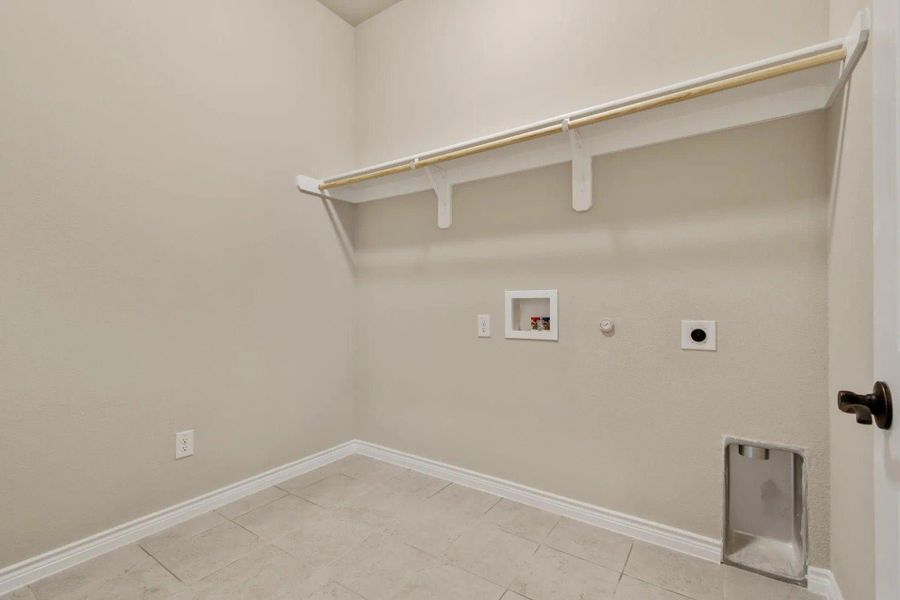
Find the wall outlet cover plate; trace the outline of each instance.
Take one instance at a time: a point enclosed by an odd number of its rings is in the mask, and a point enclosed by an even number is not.
[[[194,430],[186,430],[188,431],[177,432],[175,435],[176,441],[175,458],[176,460],[190,456],[194,454]]]
[[[716,320],[681,320],[681,348],[685,350],[716,351]]]
[[[490,337],[490,314],[481,314],[477,316],[478,337],[487,338],[485,337]]]

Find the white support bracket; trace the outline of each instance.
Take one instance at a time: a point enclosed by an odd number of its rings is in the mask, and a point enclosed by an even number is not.
[[[452,185],[448,182],[445,169],[435,166],[429,166],[424,168],[437,197],[438,217],[438,228],[445,229],[449,228],[452,222]]]
[[[871,26],[871,18],[869,9],[863,9],[858,12],[847,35],[844,39],[843,45],[846,53],[846,57],[841,65],[840,75],[825,105],[826,109],[830,107],[844,88],[867,45]]]
[[[580,212],[589,210],[592,206],[592,158],[585,150],[582,138],[579,132],[569,128],[569,119],[565,119],[562,124],[563,131],[567,133],[570,142],[572,157],[572,205],[574,210]]]

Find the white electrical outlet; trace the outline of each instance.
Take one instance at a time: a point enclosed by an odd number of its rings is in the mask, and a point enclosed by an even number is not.
[[[478,330],[478,337],[490,337],[490,314],[483,314],[477,316]]]
[[[175,434],[176,442],[175,456],[176,460],[190,456],[194,454],[194,430],[188,430],[186,431],[178,432]]]

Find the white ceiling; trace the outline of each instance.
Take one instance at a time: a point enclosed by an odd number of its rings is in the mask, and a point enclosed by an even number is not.
[[[324,5],[337,15],[341,17],[350,24],[354,26],[381,12],[400,0],[318,0]]]

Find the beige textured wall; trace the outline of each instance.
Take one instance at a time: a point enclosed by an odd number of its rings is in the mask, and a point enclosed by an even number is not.
[[[832,179],[828,275],[829,333],[829,392],[827,400],[830,420],[832,533],[832,568],[845,598],[856,600],[874,600],[874,561],[873,430],[856,424],[854,417],[837,411],[835,398],[839,388],[866,392],[873,384],[873,204],[871,107],[872,103],[872,53],[870,47],[855,70],[846,103],[838,102],[828,116],[829,134],[828,147],[829,175]],[[855,13],[870,3],[858,0],[830,0],[831,31],[834,36],[844,35]]]
[[[552,0],[404,0],[357,27],[357,115],[360,164],[369,164],[471,138],[752,61],[828,39],[828,3],[820,0]]]
[[[455,187],[453,228],[443,231],[436,229],[434,199],[426,193],[360,205],[356,217],[360,337],[359,424],[362,438],[703,534],[718,537],[721,523],[722,440],[725,433],[809,447],[812,562],[828,565],[828,424],[822,402],[826,391],[825,132],[823,115],[808,116],[650,147],[594,159],[595,206],[588,214],[571,212],[570,167],[566,164]],[[506,341],[502,330],[504,289],[559,288],[560,342]],[[717,319],[719,352],[709,353],[680,351],[681,318]],[[493,338],[476,338],[477,313],[492,314]],[[598,328],[603,317],[616,319],[616,335],[606,338]]]
[[[356,231],[360,316],[358,414],[360,437],[715,537],[721,525],[721,440],[728,433],[808,446],[810,453],[812,564],[828,565],[828,421],[823,406],[826,390],[825,175],[825,122],[821,114],[595,159],[595,206],[586,215],[571,212],[569,164],[455,187],[453,228],[437,231],[433,195],[427,193],[359,206]],[[382,160],[584,106],[828,39],[827,4],[820,2],[623,2],[605,1],[405,0],[357,28],[358,150],[362,161]],[[559,288],[560,343],[505,341],[502,331],[504,289]],[[681,318],[719,319],[719,353],[682,353],[678,337]],[[493,316],[493,338],[475,338],[475,315],[484,311]],[[616,337],[603,337],[597,323],[606,316],[617,320]]]
[[[349,167],[352,157],[353,29],[314,0],[214,1],[6,0],[0,3],[0,408],[0,567],[350,439],[353,435],[350,348],[353,326],[353,280],[347,261],[322,204],[299,197],[292,183],[297,172],[319,175]],[[196,429],[196,456],[173,461],[175,431]]]

